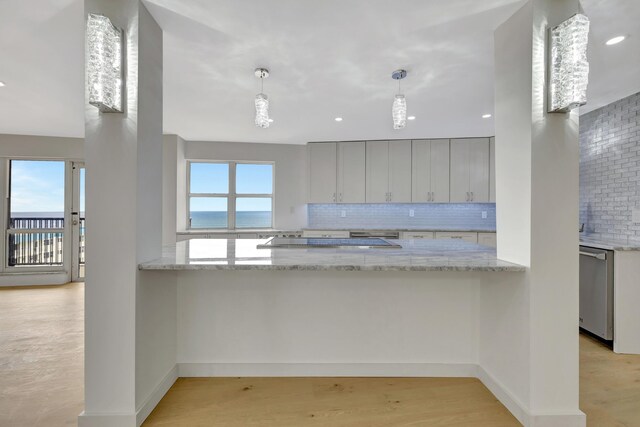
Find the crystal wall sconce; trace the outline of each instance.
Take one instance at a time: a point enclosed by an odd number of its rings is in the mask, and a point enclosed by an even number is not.
[[[550,42],[549,63],[549,105],[548,112],[553,113],[564,113],[585,104],[587,100],[587,90],[589,70],[589,65],[587,55],[587,49],[589,29],[589,20],[585,15],[577,14],[550,30],[549,41]]]
[[[123,90],[124,86],[123,65],[123,31],[114,26],[107,16],[89,13],[87,23],[87,52],[88,58],[87,66],[90,104],[95,106],[102,112],[123,112]]]

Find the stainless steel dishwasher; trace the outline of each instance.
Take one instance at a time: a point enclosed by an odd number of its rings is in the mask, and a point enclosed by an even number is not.
[[[579,319],[580,327],[593,334],[606,340],[613,340],[614,328],[613,321],[614,273],[614,252],[585,246],[580,246],[579,289]]]

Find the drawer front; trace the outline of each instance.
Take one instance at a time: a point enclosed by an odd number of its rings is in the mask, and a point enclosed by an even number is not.
[[[478,244],[495,248],[497,245],[496,237],[496,233],[478,233]]]
[[[349,238],[350,234],[348,230],[304,230],[302,236],[302,237],[319,238]]]
[[[435,232],[435,239],[455,239],[462,240],[466,241],[470,243],[478,243],[478,234],[473,232]]]
[[[400,237],[403,239],[433,239],[434,237],[434,233],[432,232],[402,232]]]

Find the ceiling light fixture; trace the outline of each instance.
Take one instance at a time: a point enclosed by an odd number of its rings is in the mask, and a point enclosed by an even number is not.
[[[484,119],[487,119],[492,117],[492,114],[485,114],[481,117]]]
[[[344,119],[341,117],[336,117],[334,120],[337,122],[340,122]]]
[[[588,82],[589,66],[587,55],[587,49],[589,30],[589,18],[582,14],[577,14],[555,27],[550,29],[549,74],[549,105],[548,112],[553,113],[565,113],[587,103],[586,95]]]
[[[0,87],[3,87],[7,85],[2,81],[0,81]]]
[[[263,92],[263,87],[264,79],[269,78],[269,70],[264,68],[257,68],[254,73],[257,78],[260,78],[261,82],[261,92],[255,96],[255,107],[256,111],[255,120],[255,126],[262,128],[269,128],[271,121],[269,118],[269,104],[268,97]]]
[[[89,91],[89,103],[95,106],[102,112],[123,112],[123,89],[124,83],[123,68],[123,31],[113,25],[108,17],[96,14],[89,14],[87,21],[87,38],[88,52],[87,67]]]
[[[605,44],[609,46],[617,44],[625,40],[627,38],[624,36],[617,36],[610,39]]]
[[[407,117],[407,120],[414,120],[417,118],[414,116],[411,116]]]
[[[407,108],[405,96],[401,93],[400,80],[404,79],[407,74],[406,70],[398,69],[400,70],[395,70],[392,74],[392,78],[398,81],[398,92],[395,96],[392,107],[393,129],[403,129],[406,125],[406,120]]]

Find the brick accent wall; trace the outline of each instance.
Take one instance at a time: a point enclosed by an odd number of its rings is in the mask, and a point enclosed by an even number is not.
[[[585,232],[603,238],[640,240],[640,223],[632,223],[632,209],[640,209],[640,93],[628,97],[594,111],[580,116],[580,223],[585,223]]]

